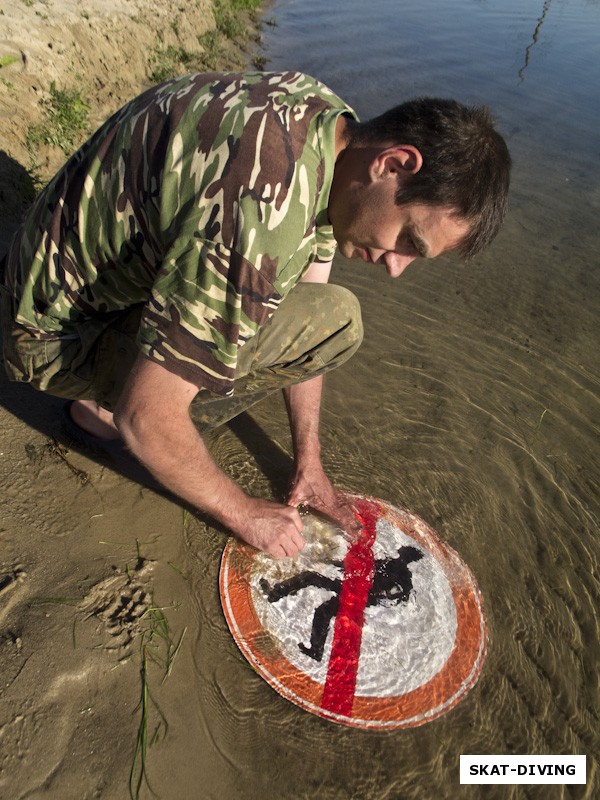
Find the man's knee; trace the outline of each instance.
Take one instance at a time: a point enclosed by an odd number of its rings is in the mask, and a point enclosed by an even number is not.
[[[336,310],[336,316],[339,321],[341,335],[344,342],[351,351],[350,355],[356,351],[362,342],[364,333],[363,328],[361,310],[359,302],[356,296],[349,290],[342,286],[326,284],[332,295],[331,304]]]
[[[269,322],[250,343],[242,348],[238,357],[238,366],[236,380],[249,373],[257,373],[264,369],[274,371],[297,371],[299,377],[294,380],[306,380],[309,374],[334,368],[349,358],[359,346],[363,335],[360,307],[357,298],[348,290],[337,285],[312,283],[299,283],[287,296]]]
[[[321,327],[322,341],[314,353],[323,364],[334,368],[343,363],[353,355],[361,344],[363,337],[363,329],[361,311],[359,301],[353,293],[344,287],[330,284],[320,285],[316,291],[322,294],[322,300],[318,305],[315,314],[315,325]]]

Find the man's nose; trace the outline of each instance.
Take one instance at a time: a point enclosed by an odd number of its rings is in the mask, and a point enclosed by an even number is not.
[[[398,277],[404,270],[407,266],[415,260],[415,256],[404,256],[391,252],[387,252],[384,257],[385,262],[388,269],[388,273],[393,277]]]

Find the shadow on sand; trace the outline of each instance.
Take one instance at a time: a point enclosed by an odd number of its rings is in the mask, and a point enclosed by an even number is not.
[[[173,495],[161,485],[156,480],[141,464],[114,459],[108,456],[94,454],[81,445],[73,441],[62,426],[62,408],[66,400],[39,392],[26,385],[9,381],[0,364],[0,405],[32,429],[37,431],[51,443],[56,443],[108,467],[122,476],[143,486],[187,509],[201,519],[208,521],[209,517]],[[255,460],[259,468],[268,480],[272,494],[275,499],[283,500],[292,463],[290,458],[265,432],[246,411],[225,424]],[[224,533],[229,534],[220,524],[210,519],[210,526]],[[209,446],[211,433],[205,435]]]
[[[4,255],[8,248],[10,241],[24,214],[33,201],[36,193],[36,184],[34,179],[26,168],[2,150],[0,150],[0,258]]]

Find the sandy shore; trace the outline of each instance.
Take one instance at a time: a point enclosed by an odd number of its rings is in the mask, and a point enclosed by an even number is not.
[[[2,497],[0,532],[0,798],[127,798],[131,784],[133,796],[151,797],[148,780],[162,798],[232,796],[206,766],[206,757],[189,748],[207,744],[207,729],[189,703],[199,682],[194,652],[203,626],[199,604],[208,603],[210,616],[218,618],[213,634],[229,643],[224,621],[218,616],[217,569],[225,535],[137,480],[138,475],[123,475],[107,463],[78,452],[61,432],[61,402],[7,382],[2,370],[0,377],[0,490]],[[165,0],[0,0],[0,252],[4,251],[21,214],[35,190],[35,181],[53,173],[66,157],[59,147],[27,146],[28,132],[42,121],[51,86],[76,88],[89,107],[87,121],[90,129],[146,86],[163,53],[195,54],[201,64],[204,50],[197,36],[215,28],[211,0],[180,4]],[[250,32],[239,47],[229,39],[212,56],[225,68],[249,60],[256,45],[247,17],[243,23]],[[206,783],[200,794],[188,786],[200,778]],[[235,448],[241,448],[230,432],[219,434]]]

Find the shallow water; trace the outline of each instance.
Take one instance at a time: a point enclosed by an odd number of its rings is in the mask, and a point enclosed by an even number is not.
[[[588,786],[489,786],[487,798],[598,797],[599,720],[598,527],[598,367],[599,231],[600,3],[595,0],[454,0],[383,0],[318,3],[313,0],[282,0],[264,14],[278,24],[264,27],[264,47],[271,69],[301,69],[319,77],[366,118],[412,95],[434,94],[489,105],[509,143],[514,162],[511,208],[506,225],[491,249],[466,267],[452,258],[413,264],[397,282],[365,265],[337,260],[333,279],[353,289],[361,299],[366,333],[364,345],[350,364],[328,378],[322,418],[323,459],[331,477],[341,488],[385,499],[419,514],[462,556],[476,576],[483,595],[489,626],[489,650],[479,683],[453,711],[420,728],[378,734],[347,729],[318,719],[281,699],[243,662],[221,618],[214,619],[217,542],[196,521],[187,531],[201,630],[195,649],[195,673],[200,685],[198,768],[205,777],[203,797],[236,798],[476,798],[484,795],[480,787],[459,786],[459,754],[587,754]],[[229,473],[258,493],[282,492],[290,447],[283,406],[274,398],[251,412],[257,429],[235,427],[217,433],[212,446]]]

